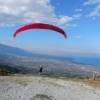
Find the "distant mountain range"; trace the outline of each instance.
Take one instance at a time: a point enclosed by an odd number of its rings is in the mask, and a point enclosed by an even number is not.
[[[16,47],[12,47],[7,45],[1,44],[0,45],[0,68],[6,68],[8,70],[12,71],[16,73],[31,73],[38,74],[38,70],[39,70],[38,66],[41,65],[43,65],[44,66],[43,73],[45,75],[63,76],[70,77],[87,76],[91,76],[94,74],[92,73],[99,74],[100,72],[100,67],[95,67],[97,66],[90,65],[79,63],[74,61],[74,58],[64,57],[52,56],[48,55],[38,54],[32,53]]]
[[[49,55],[39,54],[32,53],[22,49],[16,47],[12,47],[4,44],[0,44],[0,54],[6,54],[6,53],[18,55],[23,56],[35,57],[42,58],[52,59],[61,60],[75,60],[73,58],[65,57],[53,56]]]
[[[9,45],[0,44],[0,52],[3,53],[9,53],[18,55],[27,56],[33,56],[33,53],[31,53],[22,49],[15,47],[7,46]]]

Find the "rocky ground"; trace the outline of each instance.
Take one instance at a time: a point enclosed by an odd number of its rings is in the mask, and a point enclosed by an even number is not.
[[[0,76],[0,100],[100,100],[100,88],[88,85],[85,84],[80,82],[68,80],[60,78],[54,78],[39,76],[29,76],[21,75],[23,76],[15,75],[13,76]]]

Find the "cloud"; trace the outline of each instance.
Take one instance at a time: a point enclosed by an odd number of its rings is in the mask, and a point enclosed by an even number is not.
[[[81,36],[73,36],[73,38],[79,39],[83,37]]]
[[[75,9],[76,12],[82,11],[82,9]]]
[[[81,17],[83,15],[81,14],[77,14],[72,16],[77,19]]]
[[[96,11],[94,11],[89,14],[85,16],[87,17],[91,17],[97,15],[98,12]]]
[[[91,56],[96,55],[100,55],[100,48],[99,47],[97,48],[84,46],[78,45],[76,46],[72,45],[68,46],[70,45],[64,45],[53,43],[48,43],[50,44],[46,43],[44,44],[40,45],[42,44],[38,44],[36,47],[34,44],[34,48],[32,47],[25,48],[27,49],[27,50],[35,53],[39,53],[51,55],[62,56],[86,56],[90,55]]]
[[[12,43],[10,44],[9,45],[7,41],[7,44],[6,42],[2,42],[2,43],[6,43],[7,45],[20,48],[34,53],[45,54],[49,55],[64,56],[91,56],[95,55],[100,56],[100,50],[99,46],[95,48],[95,47],[86,46],[78,45],[77,46],[73,44],[74,45],[69,44],[71,45],[65,44],[67,45],[62,44],[58,44],[53,42],[51,43],[52,42],[46,43],[39,43],[35,44],[37,43],[33,43],[31,44],[35,46],[31,46],[30,43],[25,43],[19,42],[21,43],[16,43],[16,45]],[[80,36],[76,36],[74,37],[81,38],[81,36]]]
[[[50,23],[58,25],[60,25],[60,26],[68,23],[74,19],[75,19],[75,15],[74,18],[66,15],[56,15],[54,8],[50,3],[50,0],[7,0],[9,1],[5,0],[0,0],[0,27],[13,26],[16,24],[24,24],[34,22],[41,22]],[[60,3],[56,4],[59,5],[59,4]],[[78,17],[77,15],[76,18]]]
[[[15,26],[15,24],[9,23],[2,23],[1,22],[0,27],[10,27]]]
[[[98,5],[98,6],[94,8],[94,9],[90,14],[86,15],[87,17],[100,16],[100,5]]]
[[[64,16],[59,16],[60,18],[57,22],[58,25],[61,25],[69,22],[70,21],[74,20],[73,19],[72,17]]]
[[[12,39],[13,38],[0,38],[0,43],[8,45],[9,43],[10,45],[10,43]]]
[[[75,24],[66,24],[67,28],[69,26],[75,27],[79,25]]]
[[[6,42],[2,42],[1,44],[6,44]]]
[[[99,39],[97,38],[93,38],[87,37],[86,39],[89,41],[95,41]]]
[[[42,1],[34,0],[13,0],[15,1],[11,0],[7,0],[9,1],[3,0],[4,1],[0,0],[0,22],[3,23],[7,22],[8,23],[27,23],[36,21],[45,22],[49,21],[50,23],[50,20],[54,19],[56,16],[54,12],[54,8],[49,4],[50,2],[50,0],[40,0]]]
[[[83,5],[91,5],[96,4],[95,8],[87,15],[85,16],[88,17],[100,16],[100,0],[88,0],[88,1],[83,3]]]
[[[88,1],[83,3],[83,5],[88,5],[93,4],[100,3],[100,0],[88,0]]]
[[[7,41],[11,40],[11,38],[0,38],[0,41]]]
[[[20,41],[17,41],[15,42],[20,43]]]

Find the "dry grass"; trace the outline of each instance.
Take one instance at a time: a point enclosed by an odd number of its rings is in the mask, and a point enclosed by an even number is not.
[[[80,79],[74,78],[70,78],[62,77],[52,76],[40,75],[39,77],[45,77],[54,79],[59,80],[60,79],[70,81],[78,82],[82,83],[96,87],[100,87],[100,79],[99,78],[95,78],[95,80],[94,80],[91,78],[87,79],[87,78]],[[16,75],[19,76],[34,76],[38,77],[39,76],[34,74],[28,74],[24,75],[20,74],[22,75]]]
[[[98,79],[92,80],[94,79],[71,79],[72,81],[79,82],[89,85],[96,87],[100,87],[100,80]]]
[[[50,78],[58,80],[60,80],[58,79],[63,80],[70,81],[83,83],[89,85],[96,87],[100,87],[100,79],[98,78],[97,77],[94,81],[92,78],[88,79],[84,78],[82,79],[72,78],[68,78],[64,77],[64,78],[53,76],[48,76],[42,75],[38,76],[40,75],[30,74],[16,74],[18,75],[6,76],[2,77],[4,78],[0,78],[0,82],[4,82],[3,81],[11,79],[11,81],[13,81],[17,83],[18,82],[21,84],[26,85],[28,84],[24,84],[27,82],[25,81],[23,81],[19,79],[20,80],[13,80],[13,77],[20,77],[27,76],[28,77],[33,76],[38,77],[42,77],[43,79],[46,78]],[[10,78],[7,78],[8,77]],[[44,77],[45,78],[43,78],[43,77]]]
[[[73,78],[60,77],[51,76],[51,77],[46,76],[46,77],[55,79],[59,80],[60,79],[64,80],[77,82],[84,83],[84,84],[96,87],[100,87],[100,79],[99,78],[95,78],[95,80],[94,80],[91,78],[88,79],[86,78],[81,79]]]
[[[37,94],[32,98],[29,100],[54,100],[52,98],[44,94]]]

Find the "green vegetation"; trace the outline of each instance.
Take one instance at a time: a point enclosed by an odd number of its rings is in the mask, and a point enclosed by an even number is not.
[[[80,76],[78,77],[76,78],[78,79],[85,79],[81,76]]]
[[[86,79],[90,79],[89,75],[88,77],[87,75]]]
[[[21,71],[17,68],[13,67],[6,64],[4,64],[0,63],[0,69],[2,70],[6,70],[5,73],[7,71],[15,73],[19,73]]]
[[[12,75],[16,73],[19,73],[19,70],[18,69],[7,65],[8,64],[0,63],[0,77],[2,75],[6,76],[7,75]]]
[[[37,94],[32,98],[29,100],[52,100],[51,97],[48,96],[44,94]]]
[[[13,72],[11,72],[6,69],[0,69],[0,75],[10,75],[15,73]]]

